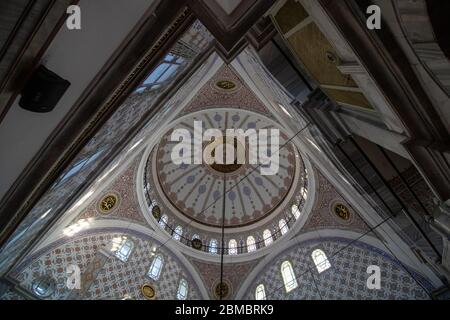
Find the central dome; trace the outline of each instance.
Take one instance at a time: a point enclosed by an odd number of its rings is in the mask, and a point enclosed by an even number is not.
[[[147,173],[147,181],[151,181],[158,196],[164,203],[169,202],[177,212],[198,223],[212,227],[222,227],[222,223],[226,228],[243,227],[263,219],[276,210],[283,203],[289,201],[288,195],[293,185],[298,161],[295,149],[281,129],[273,120],[253,112],[240,109],[222,108],[197,112],[179,119],[163,136],[159,144],[155,146],[150,156],[153,170]],[[254,130],[258,133],[269,132],[267,151],[262,145],[266,140],[258,139],[258,150],[249,147],[249,137],[242,140],[229,136],[226,129],[242,129],[245,133]],[[172,141],[172,133],[179,128],[191,133],[192,139],[181,143],[192,148],[192,152],[187,153],[179,152],[183,159],[180,164],[173,160],[173,151],[175,146],[180,144],[180,140]],[[272,163],[251,162],[250,157],[257,155],[264,151]],[[224,136],[214,139],[204,138],[203,134],[209,129],[218,129]],[[279,147],[271,145],[270,132],[279,132]],[[231,151],[234,155],[230,161],[218,161],[215,152],[221,152],[225,159]],[[264,169],[272,165],[279,169],[273,174],[264,174]],[[195,153],[200,151],[201,162],[194,162]],[[195,123],[201,124],[201,133]],[[195,149],[195,144],[202,150]]]

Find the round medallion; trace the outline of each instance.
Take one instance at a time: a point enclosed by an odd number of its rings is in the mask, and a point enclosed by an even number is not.
[[[345,221],[349,221],[351,216],[350,213],[349,209],[343,204],[341,203],[336,203],[333,207],[333,213],[339,218]]]
[[[217,299],[223,299],[227,298],[230,292],[230,290],[229,285],[225,282],[220,282],[215,286],[214,291],[214,293]]]
[[[152,209],[152,213],[153,217],[157,220],[159,220],[161,216],[161,210],[159,206],[157,205],[155,205]]]
[[[109,194],[104,197],[103,197],[99,203],[99,208],[101,213],[107,214],[111,212],[117,205],[118,203],[118,199],[117,195],[113,194]]]
[[[203,245],[201,240],[196,238],[191,241],[191,243],[193,248],[198,250],[202,250],[201,249]]]
[[[156,296],[156,292],[153,286],[149,284],[145,284],[141,287],[141,291],[144,297],[150,300],[154,300]]]
[[[232,81],[228,80],[220,80],[216,82],[216,86],[220,89],[228,91],[233,90],[236,88],[236,84]]]

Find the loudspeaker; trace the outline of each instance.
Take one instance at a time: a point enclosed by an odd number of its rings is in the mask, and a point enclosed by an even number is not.
[[[24,109],[34,112],[43,113],[52,111],[70,85],[70,82],[62,78],[42,65],[41,65],[35,71],[26,85],[21,94],[21,98],[18,105]]]

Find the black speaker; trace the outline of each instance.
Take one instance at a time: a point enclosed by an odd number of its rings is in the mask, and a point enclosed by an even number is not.
[[[42,65],[41,64],[32,75],[22,92],[20,101],[19,102],[19,106],[25,109],[33,112],[44,113],[52,111],[70,85],[70,82],[62,78]]]

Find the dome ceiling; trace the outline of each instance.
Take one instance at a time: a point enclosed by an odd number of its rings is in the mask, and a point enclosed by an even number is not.
[[[249,225],[266,217],[286,201],[290,190],[293,186],[296,169],[296,152],[294,146],[287,141],[287,137],[273,120],[247,110],[226,108],[216,108],[193,113],[180,119],[166,133],[151,154],[152,174],[146,179],[152,182],[162,199],[166,199],[179,213],[201,224],[214,227],[222,227],[223,206],[225,206],[225,213],[224,226],[228,228]],[[194,121],[202,121],[204,133],[207,129],[220,129],[225,135],[226,129],[255,129],[258,133],[260,129],[280,129],[279,143],[280,147],[279,156],[272,157],[279,169],[275,175],[263,175],[258,164],[249,164],[249,147],[247,138],[245,148],[245,164],[221,164],[215,163],[207,164],[203,160],[201,164],[175,164],[171,157],[173,148],[178,142],[171,141],[171,135],[174,129],[186,129],[190,132],[194,131]],[[202,145],[203,151],[208,146],[208,142],[203,141]],[[233,147],[236,149],[239,142],[235,139]],[[269,154],[277,150],[269,146]]]

